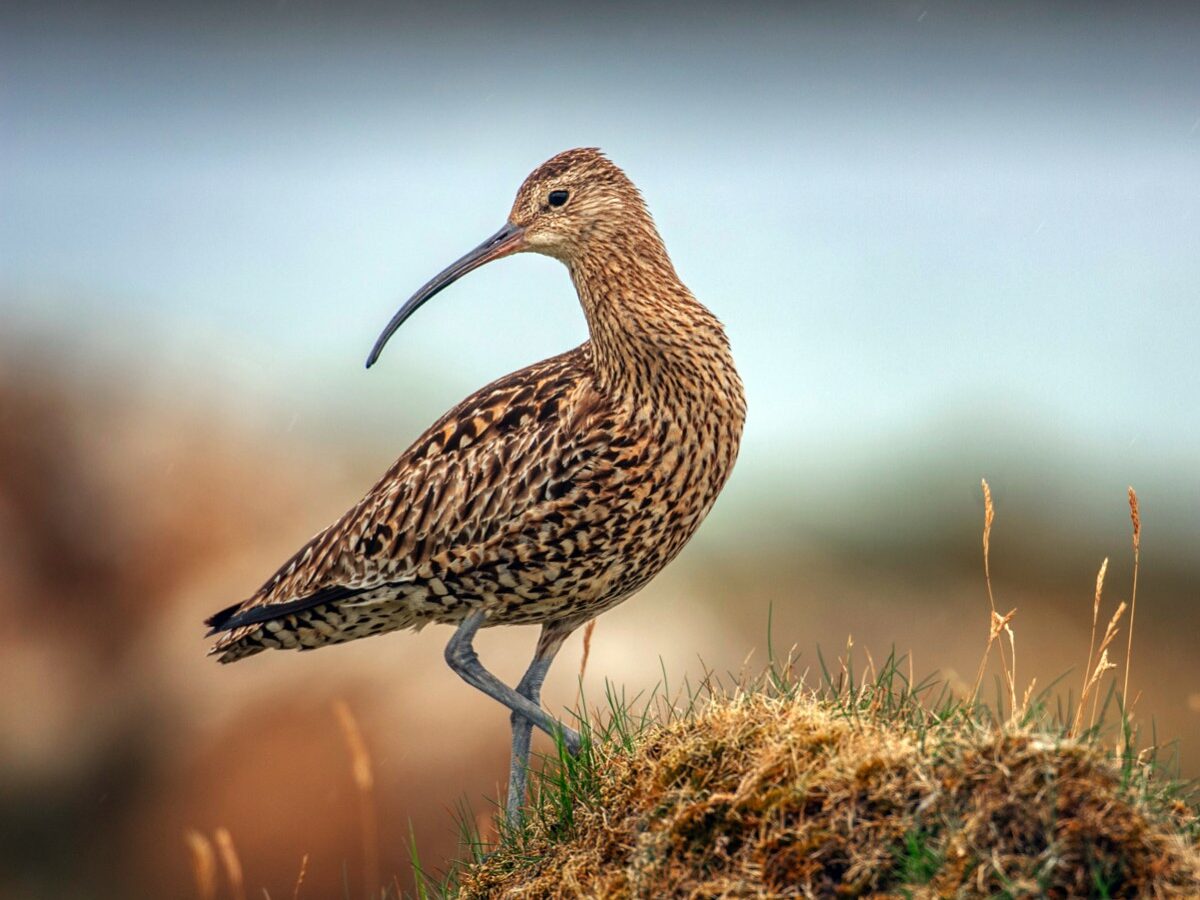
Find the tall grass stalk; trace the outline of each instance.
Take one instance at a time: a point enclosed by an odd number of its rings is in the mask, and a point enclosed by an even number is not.
[[[230,832],[225,827],[219,827],[214,833],[215,844],[234,900],[245,900],[246,896],[245,891],[243,869]]]
[[[374,795],[374,780],[371,759],[356,718],[345,700],[336,700],[332,707],[339,725],[351,764],[351,772],[358,798],[360,832],[362,848],[362,874],[364,896],[375,897],[379,895],[379,844],[378,825]]]
[[[188,830],[185,834],[185,842],[188,848],[192,866],[193,878],[200,900],[215,900],[217,893],[217,863],[212,844],[204,834],[195,830]]]
[[[1132,528],[1132,542],[1134,558],[1131,595],[1129,631],[1127,639],[1127,652],[1125,662],[1125,669],[1122,692],[1126,705],[1130,705],[1128,688],[1131,663],[1134,622],[1136,611],[1137,589],[1140,555],[1141,522],[1138,499],[1135,489],[1129,485],[1128,496]]]

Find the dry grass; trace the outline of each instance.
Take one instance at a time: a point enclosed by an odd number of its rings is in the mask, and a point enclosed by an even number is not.
[[[375,784],[372,761],[356,717],[345,700],[337,700],[331,705],[345,744],[352,778],[358,796],[362,860],[363,893],[367,897],[400,897],[400,892],[380,888],[378,824],[374,798]],[[245,881],[241,863],[229,829],[221,827],[215,830],[213,840],[197,830],[188,830],[183,837],[191,858],[193,879],[199,900],[217,900],[222,894],[218,887],[217,860],[221,862],[228,888],[228,896],[234,900],[246,900]],[[304,882],[308,873],[309,853],[302,856],[292,891],[292,900],[299,900]],[[271,894],[264,888],[262,892],[266,900],[270,900]]]
[[[578,682],[581,691],[583,682],[586,672],[590,654],[592,638],[595,630],[596,623],[596,619],[591,619],[584,627],[582,642],[582,652],[578,676]],[[576,694],[576,705],[578,705],[582,699],[581,693]]]
[[[293,900],[299,900],[301,888],[307,873],[307,869],[309,858],[309,854],[305,853],[302,858],[294,887],[292,896]]]
[[[378,820],[374,798],[374,778],[371,758],[356,718],[346,702],[338,699],[332,706],[343,736],[351,766],[351,771],[359,802],[359,820],[363,852],[362,867],[363,885],[367,896],[371,897],[379,895],[379,841]]]
[[[235,900],[246,900],[243,869],[231,835],[228,829],[222,827],[215,830],[214,836],[218,854],[225,872],[231,895]]]
[[[1134,620],[1136,612],[1137,586],[1140,556],[1141,522],[1138,499],[1135,489],[1130,485],[1128,492],[1132,529],[1132,543],[1134,558],[1130,606],[1130,618],[1124,679],[1122,691],[1122,696],[1128,698],[1129,675],[1131,664]]]
[[[191,857],[193,877],[200,900],[215,900],[217,893],[217,864],[211,841],[201,832],[190,830],[184,836]]]
[[[1016,696],[1016,662],[1015,635],[1010,624],[1017,611],[1015,607],[1003,616],[997,611],[992,584],[990,562],[990,538],[995,516],[994,506],[990,487],[986,479],[981,479],[985,508],[985,515],[982,539],[984,573],[990,610],[988,633],[988,639],[972,694],[972,700],[978,695],[993,644],[1006,634],[1010,642],[1011,660],[1005,656],[1003,641],[1000,641],[999,651],[1004,679],[1009,689],[1010,709],[1015,713],[1018,707]]]

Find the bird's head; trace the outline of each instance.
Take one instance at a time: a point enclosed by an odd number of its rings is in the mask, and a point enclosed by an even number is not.
[[[613,242],[629,231],[643,231],[657,238],[639,192],[625,174],[596,148],[582,148],[561,152],[534,170],[521,185],[506,224],[497,232],[430,280],[400,308],[378,339],[366,363],[373,366],[387,341],[407,318],[436,293],[474,269],[490,261],[519,252],[537,252],[571,264],[598,241]]]
[[[529,175],[519,190],[508,220],[509,224],[523,231],[521,250],[541,253],[568,263],[586,251],[589,244],[597,240],[611,240],[614,233],[645,217],[645,207],[636,188],[624,173],[597,149],[583,148],[563,152],[549,160]]]

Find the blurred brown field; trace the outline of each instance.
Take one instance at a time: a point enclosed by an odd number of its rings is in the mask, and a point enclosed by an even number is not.
[[[411,885],[407,843],[414,834],[424,866],[434,871],[456,852],[453,809],[463,798],[484,818],[507,770],[508,716],[462,683],[441,663],[445,628],[362,641],[312,654],[272,653],[226,668],[207,658],[202,618],[252,591],[295,546],[353,502],[401,448],[299,434],[275,435],[213,396],[142,387],[119,371],[97,376],[13,344],[0,362],[0,722],[0,895],[9,898],[194,896],[186,833],[228,829],[241,860],[249,895],[290,896],[304,855],[309,857],[301,897],[362,896],[363,838],[352,761],[334,706],[343,700],[358,723],[372,767],[381,877]],[[882,447],[857,480],[808,504],[761,473],[740,473],[694,544],[647,591],[599,621],[584,686],[585,697],[600,700],[607,680],[630,694],[651,689],[666,674],[674,687],[713,671],[755,670],[767,659],[768,618],[776,652],[797,646],[802,668],[845,655],[849,635],[858,667],[891,651],[912,654],[917,675],[936,672],[957,686],[971,682],[986,638],[987,606],[979,541],[982,510],[973,463],[901,462]],[[1103,620],[1129,592],[1132,559],[1123,485],[1106,486],[1100,521],[1082,501],[1075,513],[1069,483],[1050,493],[1041,484],[1072,467],[1068,454],[1044,465],[1028,460],[991,481],[999,507],[991,545],[997,606],[1016,609],[1017,678],[1077,695],[1088,646],[1095,570],[1110,557]],[[1143,490],[1144,540],[1132,677],[1138,723],[1164,742],[1178,739],[1182,775],[1200,775],[1200,609],[1194,531],[1172,534],[1155,518],[1156,492]],[[480,654],[505,678],[516,679],[533,645],[533,629],[510,629],[483,636]],[[581,647],[576,635],[551,676],[546,703],[558,711],[575,701]]]

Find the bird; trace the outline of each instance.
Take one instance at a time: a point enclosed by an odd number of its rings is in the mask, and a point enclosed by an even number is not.
[[[577,148],[554,155],[525,178],[502,228],[435,276],[402,305],[383,330],[366,360],[369,369],[400,326],[429,299],[480,265],[517,253],[538,253],[565,263],[586,319],[590,338],[575,348],[500,378],[453,407],[417,438],[357,504],[300,548],[252,596],[207,618],[213,654],[227,664],[273,648],[306,650],[433,623],[456,627],[443,655],[454,673],[510,710],[512,747],[505,812],[508,823],[522,820],[533,726],[559,739],[569,754],[579,752],[581,735],[542,709],[540,690],[554,658],[571,632],[637,593],[677,555],[705,518],[735,467],[747,405],[724,326],[681,282],[640,192],[626,174],[597,148]],[[541,625],[533,660],[514,689],[484,668],[472,645],[479,628],[523,624]]]

